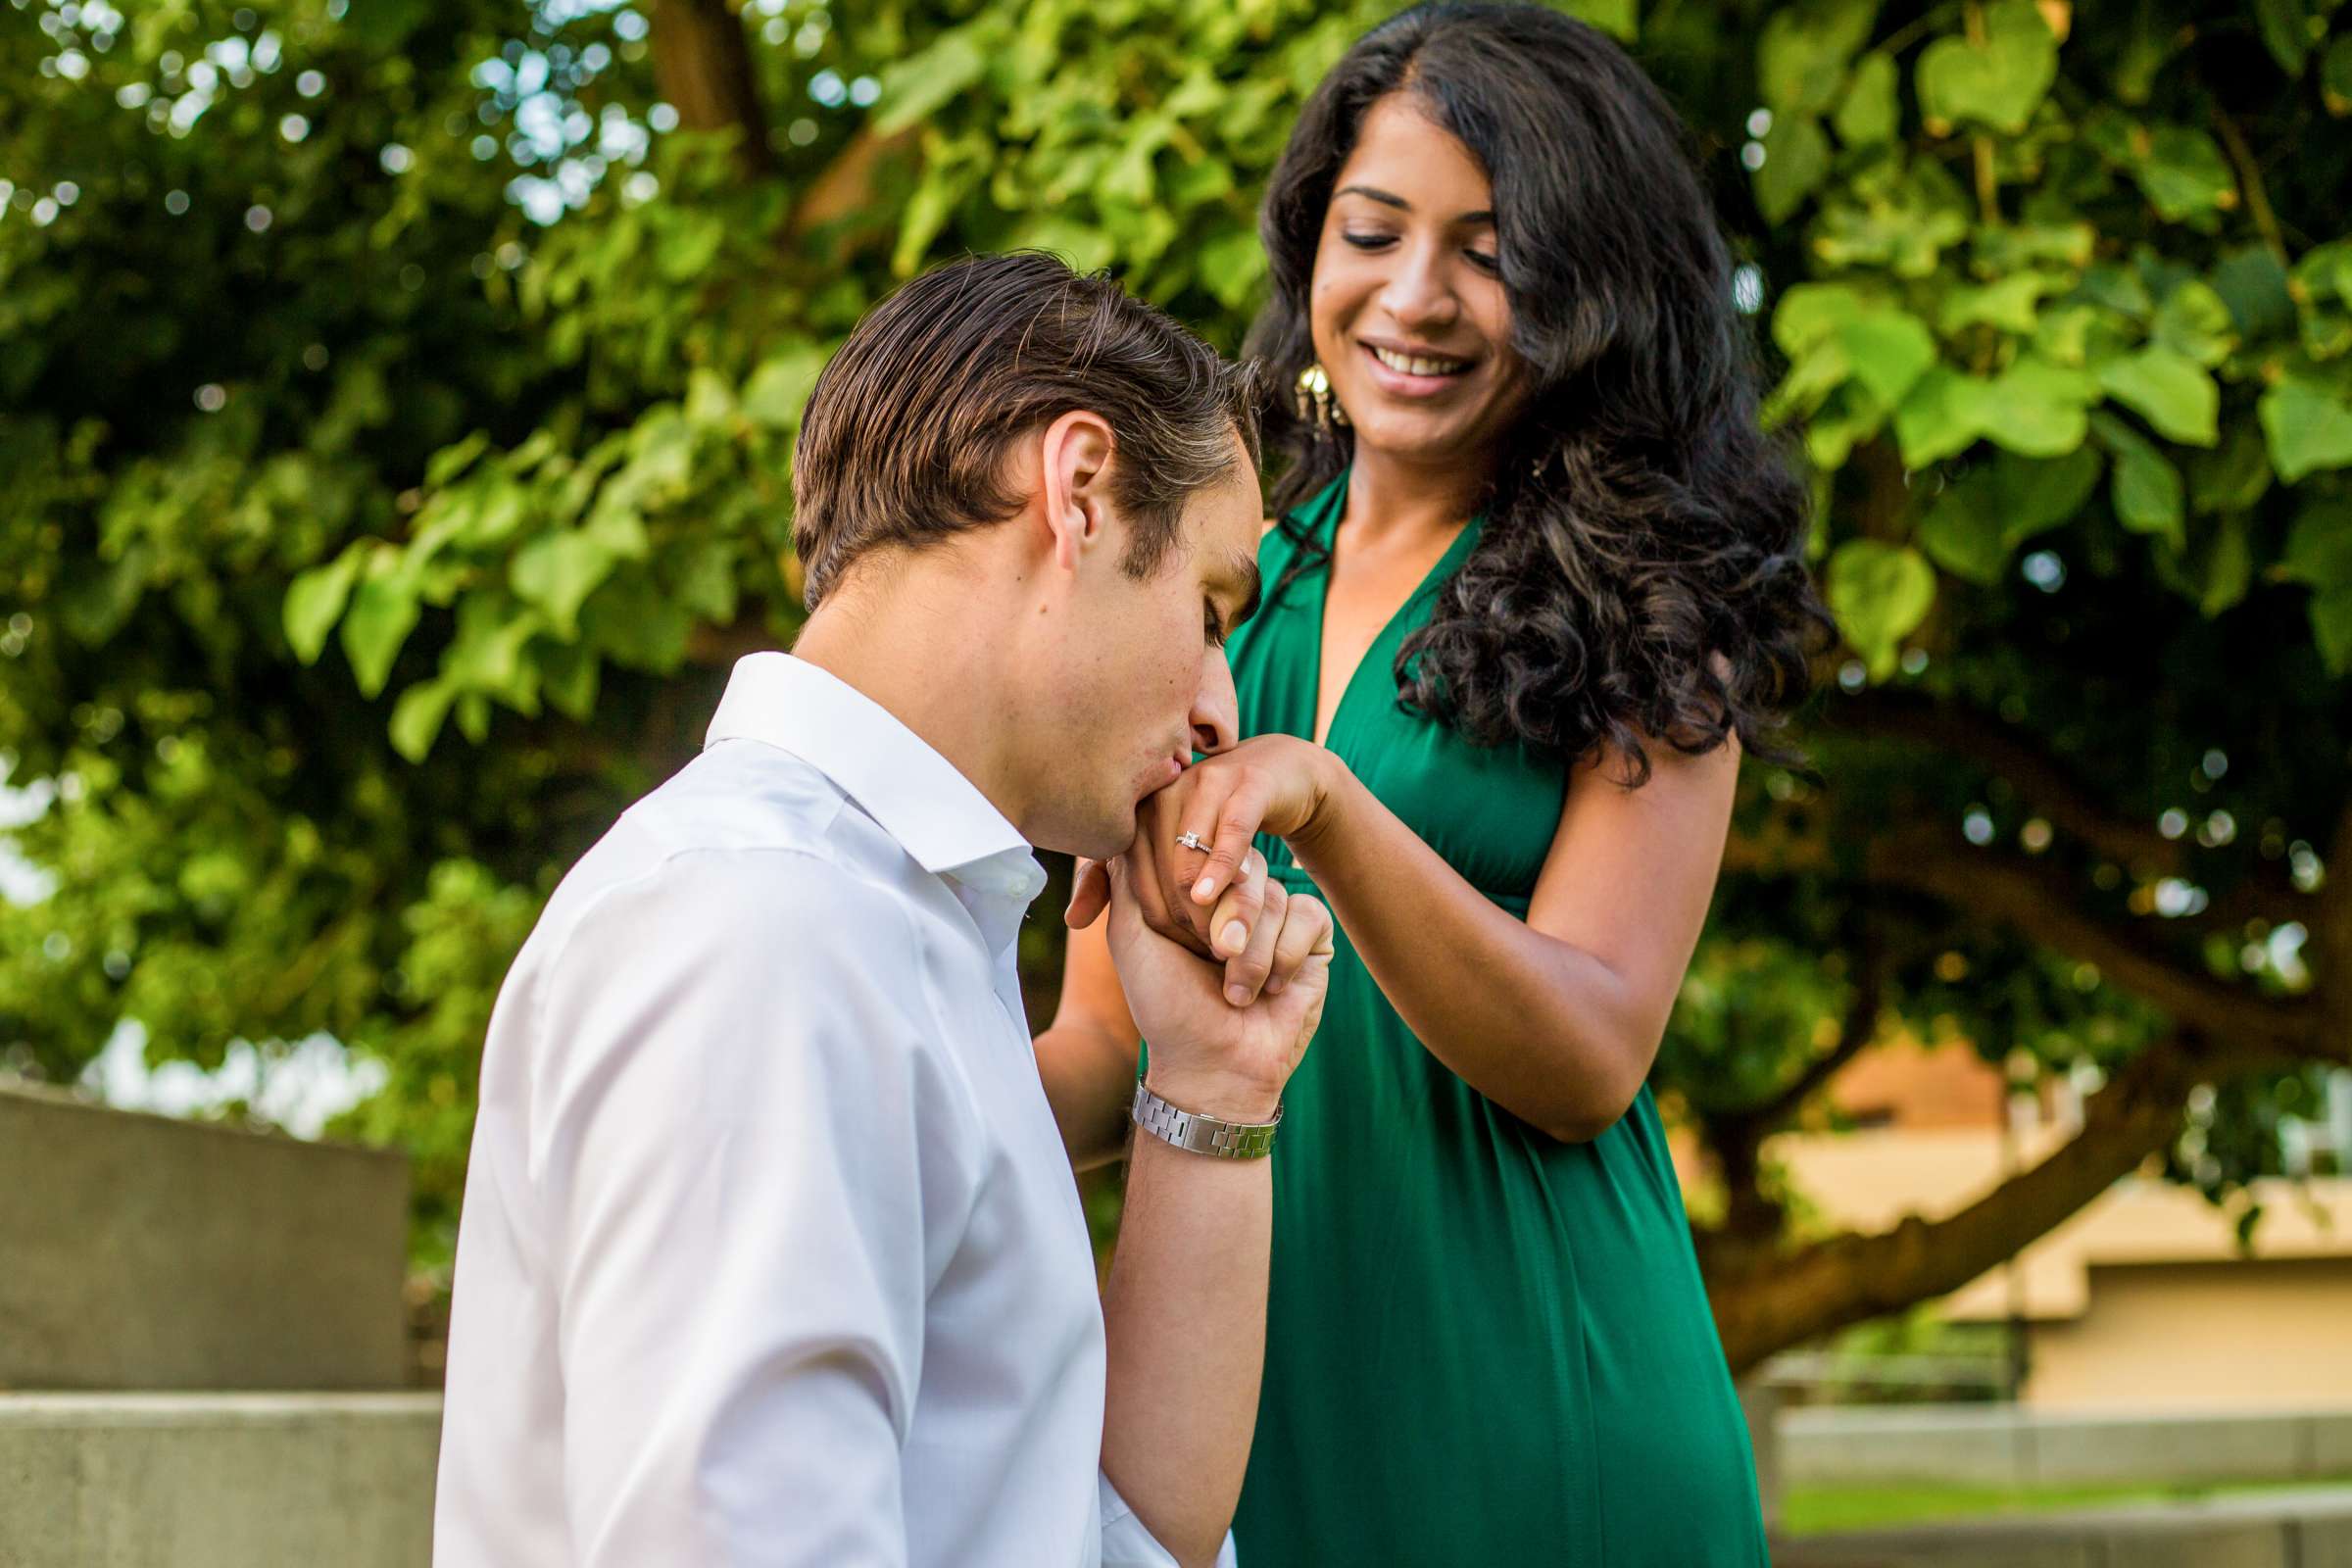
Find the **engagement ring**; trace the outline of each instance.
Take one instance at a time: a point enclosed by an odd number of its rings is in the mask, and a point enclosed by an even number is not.
[[[1207,852],[1210,847],[1198,834],[1188,831],[1178,835],[1176,842],[1183,847],[1200,852]]]

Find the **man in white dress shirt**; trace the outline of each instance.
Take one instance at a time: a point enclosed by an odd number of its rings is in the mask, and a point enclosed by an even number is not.
[[[1201,343],[1106,282],[1031,255],[972,259],[915,280],[862,321],[813,390],[795,460],[796,536],[812,612],[793,654],[757,653],[738,663],[698,758],[629,809],[561,884],[506,980],[489,1029],[457,1263],[434,1551],[439,1568],[837,1568],[888,1564],[1069,1568],[1231,1561],[1230,1524],[1258,1397],[1278,1097],[1319,1019],[1332,927],[1321,906],[1266,885],[1246,951],[1218,965],[1152,934],[1143,916],[1157,880],[1140,863],[1113,876],[1112,942],[1136,1019],[1152,1043],[1122,1233],[1107,1294],[1098,1298],[1087,1229],[1024,1020],[1014,962],[1026,908],[1045,883],[1032,845],[1097,858],[1149,854],[1135,833],[1138,804],[1235,734],[1222,636],[1254,606],[1261,509],[1246,385]]]

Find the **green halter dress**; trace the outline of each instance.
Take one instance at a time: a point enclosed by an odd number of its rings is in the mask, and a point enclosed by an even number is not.
[[[1748,1438],[1707,1305],[1658,1113],[1646,1087],[1618,1125],[1591,1144],[1559,1144],[1488,1100],[1420,1046],[1341,931],[1320,1034],[1289,1086],[1278,1151],[1267,1352],[1259,1418],[1234,1533],[1244,1568],[1568,1564],[1583,1568],[1755,1568],[1768,1563]],[[1472,521],[1365,655],[1335,711],[1327,743],[1374,794],[1489,899],[1522,918],[1562,811],[1566,773],[1517,748],[1484,749],[1398,706],[1391,667],[1402,639],[1428,619],[1440,588],[1474,549],[1481,523]],[[1236,635],[1231,650],[1244,734],[1313,735],[1329,544],[1345,507],[1345,474],[1293,517],[1325,551]],[[1298,546],[1279,527],[1265,535],[1259,564],[1270,588],[1290,569]],[[1287,889],[1317,891],[1278,839],[1257,842]]]

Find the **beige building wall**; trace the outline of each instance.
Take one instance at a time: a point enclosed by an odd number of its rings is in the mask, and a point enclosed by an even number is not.
[[[2040,1407],[2090,1410],[2299,1408],[2352,1404],[2352,1257],[2090,1266],[2087,1310],[2073,1318],[2034,1323],[2024,1402]]]
[[[2265,1409],[2352,1406],[2352,1179],[2264,1180],[2230,1208],[2217,1208],[2191,1190],[2131,1176],[2024,1250],[2012,1263],[1988,1271],[1939,1302],[1941,1314],[1955,1321],[1998,1322],[2021,1308],[2033,1334],[2025,1404],[2048,1410]],[[2036,1126],[2008,1143],[1992,1128],[1893,1126],[1841,1134],[1788,1134],[1766,1147],[1826,1224],[1869,1232],[1886,1230],[1913,1212],[1931,1220],[1952,1213],[2065,1141],[2063,1127]],[[2250,1258],[2238,1247],[2237,1220],[2247,1198],[2265,1207]]]

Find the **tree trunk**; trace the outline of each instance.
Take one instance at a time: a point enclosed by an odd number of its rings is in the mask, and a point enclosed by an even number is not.
[[[683,127],[705,131],[734,128],[741,132],[736,152],[747,174],[760,177],[773,171],[766,120],[758,92],[749,47],[740,18],[721,0],[654,0],[652,16],[656,83],[663,99],[677,109]]]

